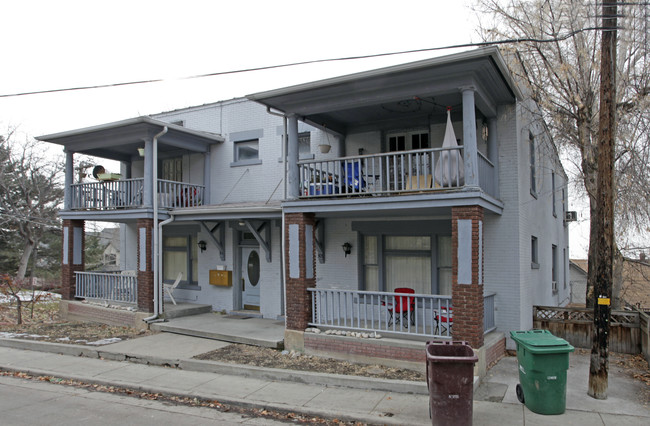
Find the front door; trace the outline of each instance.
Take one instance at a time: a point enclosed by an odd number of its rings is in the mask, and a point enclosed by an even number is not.
[[[242,269],[241,273],[242,281],[242,296],[244,309],[260,311],[260,262],[259,249],[255,247],[242,247]]]

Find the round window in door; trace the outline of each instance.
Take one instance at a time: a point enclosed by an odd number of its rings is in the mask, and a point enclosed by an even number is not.
[[[258,284],[260,276],[260,260],[257,251],[251,251],[248,258],[247,265],[247,272],[249,281],[252,286],[256,286]]]

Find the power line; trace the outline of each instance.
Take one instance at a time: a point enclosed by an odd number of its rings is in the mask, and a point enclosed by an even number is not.
[[[264,66],[189,76],[178,78],[178,80],[185,80],[252,72],[291,67],[320,63],[335,62],[357,60],[400,55],[463,48],[522,43],[526,42],[539,43],[552,43],[566,40],[582,32],[604,30],[609,30],[609,28],[597,27],[589,27],[572,31],[564,35],[548,39],[543,39],[528,37],[500,40],[486,42],[466,43],[445,46],[383,53],[333,58],[311,60],[275,65]],[[165,81],[165,79],[149,79],[124,82],[96,85],[72,87],[68,88],[23,92],[10,94],[1,94],[0,98],[4,98],[43,94],[86,90],[155,83]]]

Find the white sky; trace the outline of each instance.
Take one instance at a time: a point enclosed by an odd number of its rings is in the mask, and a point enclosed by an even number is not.
[[[0,135],[8,126],[17,127],[23,136],[32,137],[242,96],[251,93],[455,52],[450,50],[381,58],[317,64],[240,74],[184,80],[178,78],[201,74],[304,61],[429,48],[478,41],[475,16],[468,7],[469,0],[404,0],[400,1],[336,0],[320,1],[298,0],[255,1],[237,0],[129,0],[96,1],[50,0],[0,1],[3,64],[0,68],[0,95],[25,92],[163,78],[165,82],[142,85],[16,97],[0,98]],[[586,257],[585,227],[572,224],[570,257]]]

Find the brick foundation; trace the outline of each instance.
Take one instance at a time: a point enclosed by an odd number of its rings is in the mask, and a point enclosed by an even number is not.
[[[137,223],[138,233],[137,269],[138,271],[137,275],[138,283],[137,304],[138,310],[146,312],[154,312],[154,290],[153,267],[153,219],[138,219]],[[141,247],[139,234],[141,228],[145,228],[146,242],[146,247]],[[145,256],[145,271],[141,270],[141,256]]]
[[[315,353],[339,353],[346,356],[357,356],[379,358],[420,363],[426,362],[425,342],[422,342],[421,348],[406,347],[386,344],[382,341],[362,339],[350,337],[344,337],[317,335],[310,333],[305,333],[304,338],[305,351]]]
[[[148,329],[148,325],[141,319],[149,314],[145,314],[122,309],[108,308],[100,306],[88,304],[81,302],[61,302],[61,310],[64,317],[71,320],[87,321],[116,326],[126,326],[141,329]]]
[[[62,250],[61,279],[61,291],[62,299],[67,300],[74,300],[76,292],[76,283],[75,272],[80,271],[84,271],[85,267],[85,222],[82,220],[64,220],[62,227],[63,233],[67,232],[67,246],[63,245]],[[74,263],[74,254],[75,250],[74,243],[74,228],[81,228],[81,263],[77,264]],[[63,262],[67,259],[67,263]]]
[[[483,219],[483,208],[479,206],[452,207],[452,302],[454,309],[454,319],[452,333],[454,340],[465,340],[474,348],[481,348],[484,342],[483,327],[484,308],[483,291],[483,248],[481,230]],[[471,262],[471,283],[459,283],[459,236],[458,223],[462,220],[471,220],[471,259],[461,259],[460,262]]]
[[[286,289],[286,328],[290,330],[297,330],[301,331],[306,328],[312,316],[310,295],[306,288],[314,288],[316,284],[315,273],[315,250],[312,249],[308,254],[306,251],[306,237],[305,226],[310,224],[313,228],[315,224],[315,219],[313,214],[290,213],[285,215],[285,228],[284,232],[285,244],[285,255],[287,260],[285,273]],[[290,225],[298,225],[298,258],[291,258],[292,251],[289,230]],[[292,262],[299,262],[299,277],[292,277],[290,272],[291,270]],[[310,278],[307,277],[307,263],[311,262],[311,270],[314,271],[314,276]],[[312,239],[311,245],[313,248],[314,242]]]

